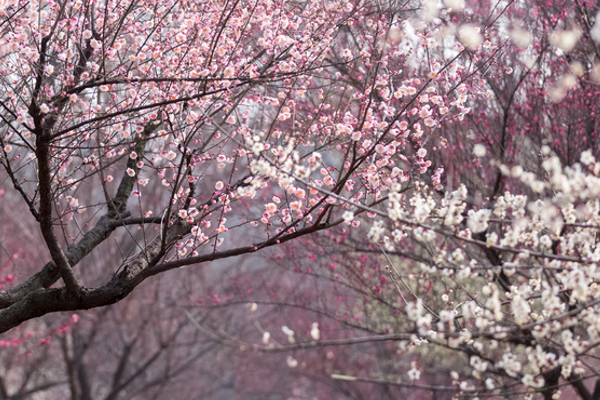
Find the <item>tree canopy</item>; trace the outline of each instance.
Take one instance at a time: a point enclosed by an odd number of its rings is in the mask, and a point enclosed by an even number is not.
[[[600,173],[597,104],[600,92],[600,5],[597,1],[379,0],[334,1],[192,0],[106,0],[44,1],[7,0],[0,3],[0,164],[3,240],[0,259],[0,332],[10,336],[24,321],[35,323],[49,314],[103,308],[141,293],[151,307],[131,306],[148,327],[161,325],[150,311],[164,302],[189,302],[159,343],[194,338],[201,344],[168,356],[191,361],[205,354],[200,332],[237,349],[283,354],[289,369],[305,368],[301,357],[338,348],[336,368],[315,360],[317,375],[358,393],[361,383],[412,393],[488,398],[495,396],[600,399],[596,347],[600,342],[600,246]],[[98,323],[90,323],[88,340],[82,334],[62,346],[72,364],[84,362],[68,349],[76,343],[93,343]],[[375,349],[380,344],[387,350],[352,364],[351,348]],[[124,392],[124,374],[104,397],[114,400]],[[65,321],[60,334],[69,333],[86,311]],[[80,388],[70,393],[93,393],[79,377]],[[253,329],[236,323],[252,314]],[[218,318],[229,318],[231,330],[221,326]],[[138,340],[123,341],[126,350]]]

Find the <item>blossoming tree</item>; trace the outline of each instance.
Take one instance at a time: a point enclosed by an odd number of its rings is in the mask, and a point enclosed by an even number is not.
[[[408,138],[408,112],[425,117],[425,127],[415,127],[414,138],[436,124],[435,116],[449,115],[449,101],[462,113],[466,112],[463,75],[457,67],[461,52],[432,64],[428,78],[408,72],[414,62],[410,50],[400,49],[404,33],[400,14],[407,7],[398,4],[306,3],[235,2],[135,3],[43,3],[36,5],[5,2],[3,6],[2,65],[2,162],[6,178],[27,208],[39,225],[50,260],[26,279],[0,294],[2,330],[10,329],[25,320],[51,312],[95,307],[118,302],[148,277],[176,268],[249,253],[342,223],[340,208],[356,203],[374,205],[384,200],[384,191],[409,179],[411,172],[389,167],[397,161],[425,173],[429,165],[424,147],[417,152]],[[108,260],[105,280],[92,288],[80,280],[76,266],[118,229],[127,230],[130,241],[119,260]],[[417,95],[427,92],[437,110],[412,108]],[[356,188],[353,175],[365,181]]]
[[[199,268],[216,260],[231,259],[333,232],[346,266],[367,248],[381,270],[359,272],[389,285],[378,298],[386,306],[388,333],[372,328],[377,340],[442,348],[469,356],[463,370],[452,374],[453,383],[442,390],[476,396],[538,391],[548,398],[557,395],[561,377],[585,400],[597,396],[583,382],[594,373],[593,351],[599,339],[596,230],[600,211],[600,168],[593,145],[597,140],[594,98],[599,74],[594,59],[600,38],[596,2],[564,1],[530,7],[523,2],[407,1],[133,1],[43,1],[39,3],[11,0],[0,3],[0,101],[3,195],[20,201],[19,216],[37,222],[40,235],[30,244],[48,249],[46,263],[24,265],[0,294],[0,333],[48,313],[105,306],[122,300],[145,280],[180,267]],[[104,268],[91,278],[84,273],[87,258],[105,256]],[[324,345],[318,324],[311,326],[307,347]],[[416,360],[410,366],[408,387],[419,388],[420,369]],[[285,327],[289,351],[297,347],[294,329]],[[264,337],[259,350],[282,350]],[[336,379],[356,381],[356,376],[334,374]],[[389,314],[403,316],[390,325]]]

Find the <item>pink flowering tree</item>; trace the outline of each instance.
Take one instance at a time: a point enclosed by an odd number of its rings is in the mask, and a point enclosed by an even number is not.
[[[179,270],[155,278],[144,284],[144,290],[137,291],[117,304],[76,314],[72,312],[51,314],[25,322],[0,338],[0,399],[34,399],[39,398],[68,399],[143,399],[151,397],[160,398],[165,392],[173,399],[188,399],[200,393],[222,392],[228,390],[230,378],[214,379],[223,365],[216,365],[206,359],[230,358],[234,349],[223,347],[197,329],[184,311],[197,306],[197,292],[210,292],[214,288],[206,286],[202,270],[192,271]],[[1,228],[7,240],[2,243],[2,289],[6,289],[37,260],[45,258],[47,254],[43,248],[22,248],[39,235],[35,220],[23,220],[16,214],[9,212],[21,199],[3,195],[5,208],[0,209]],[[82,279],[92,282],[102,278],[106,257],[116,257],[121,251],[118,246],[106,246],[99,257],[88,257],[85,271],[81,272]],[[124,232],[115,232],[115,240],[124,240],[118,236]],[[180,382],[188,382],[181,388]]]
[[[2,4],[2,162],[5,177],[31,218],[38,222],[41,235],[35,242],[47,247],[48,263],[31,268],[0,295],[0,330],[6,331],[25,321],[51,312],[92,308],[119,302],[146,278],[181,267],[255,252],[352,220],[352,204],[371,206],[384,202],[391,187],[399,188],[414,175],[428,171],[427,151],[414,145],[409,136],[417,139],[449,113],[450,101],[460,114],[466,111],[462,85],[463,75],[456,65],[464,52],[459,42],[453,56],[438,59],[424,77],[416,66],[422,53],[411,50],[427,39],[421,34],[408,36],[397,12],[415,13],[408,5],[336,2],[275,4],[267,2],[130,4],[112,3],[43,3],[35,5],[7,2]],[[126,232],[115,246],[120,250],[117,257],[106,256],[104,275],[85,281],[78,265],[110,244],[107,240],[116,230]],[[415,98],[427,92],[435,107],[415,108]],[[409,132],[408,114],[425,118],[424,124]]]

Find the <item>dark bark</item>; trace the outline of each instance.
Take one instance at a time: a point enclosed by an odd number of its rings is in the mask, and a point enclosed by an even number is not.
[[[72,296],[66,287],[33,290],[28,293],[23,293],[23,297],[10,305],[0,312],[0,333],[10,330],[23,322],[52,312],[82,310],[114,304],[129,295],[131,291],[148,277],[186,265],[197,264],[259,251],[264,248],[280,244],[304,235],[333,227],[343,221],[339,220],[328,224],[315,225],[286,234],[274,237],[257,245],[241,247],[207,254],[171,262],[159,263],[164,254],[161,244],[161,238],[157,237],[142,250],[125,261],[121,272],[115,275],[103,286],[96,288],[83,288],[78,296]],[[190,232],[191,226],[179,221],[168,229],[168,250],[178,239]]]

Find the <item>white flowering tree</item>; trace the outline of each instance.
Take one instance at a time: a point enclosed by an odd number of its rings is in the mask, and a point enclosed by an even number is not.
[[[271,260],[284,266],[270,270],[265,290],[257,290],[258,275],[252,278],[253,295],[231,296],[223,303],[208,302],[207,308],[245,307],[261,325],[250,325],[242,340],[237,332],[214,331],[225,344],[267,353],[291,352],[286,365],[312,373],[316,370],[360,392],[367,390],[358,383],[387,387],[387,396],[460,396],[485,398],[489,396],[568,398],[594,399],[598,392],[593,386],[597,380],[595,348],[599,342],[598,310],[599,300],[596,266],[600,252],[594,232],[598,229],[600,177],[600,166],[588,150],[582,154],[581,162],[565,168],[547,147],[543,148],[543,177],[515,168],[500,167],[504,177],[521,181],[529,189],[528,194],[514,195],[508,192],[478,208],[464,185],[441,196],[425,186],[410,193],[391,192],[385,207],[356,207],[353,213],[370,212],[371,218],[356,217],[343,228],[334,229],[314,242],[285,245],[286,251]],[[335,362],[320,364],[310,352],[317,348]],[[289,310],[273,320],[273,307]],[[282,282],[295,282],[292,290]]]

